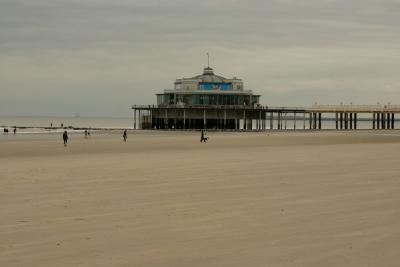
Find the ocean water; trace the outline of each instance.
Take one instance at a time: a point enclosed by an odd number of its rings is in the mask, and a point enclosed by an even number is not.
[[[102,118],[80,117],[0,117],[0,128],[7,127],[7,128],[20,127],[30,127],[27,129],[18,129],[18,132],[40,132],[44,131],[49,132],[60,131],[60,129],[44,129],[42,128],[54,126],[54,128],[61,127],[62,123],[64,127],[85,128],[95,128],[118,129],[133,129],[133,118]]]
[[[84,117],[0,117],[0,129],[6,127],[11,129],[15,126],[19,127],[29,127],[26,129],[18,129],[18,132],[26,133],[31,132],[57,132],[62,131],[60,128],[62,123],[64,127],[84,128],[120,129],[134,129],[134,122],[133,118],[106,118]],[[283,130],[293,130],[295,125],[298,130],[310,128],[308,118],[304,122],[303,117],[296,119],[296,122],[292,119],[283,120],[281,128]],[[357,123],[357,129],[372,129],[372,121],[368,120],[368,118],[361,118]],[[322,123],[322,129],[327,130],[331,130],[335,129],[335,122],[330,118],[323,118]],[[266,123],[266,129],[270,129],[270,122],[268,117]],[[278,122],[275,119],[273,123],[273,128],[277,129]],[[256,128],[256,121],[254,120],[252,124],[254,130]],[[53,129],[43,129],[46,128],[50,128],[52,123]],[[243,121],[241,121],[241,128],[243,125]],[[396,125],[400,123],[400,122],[396,121]]]

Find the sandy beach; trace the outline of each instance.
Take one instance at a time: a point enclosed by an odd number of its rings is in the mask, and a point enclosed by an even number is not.
[[[319,266],[400,266],[400,132],[394,131],[263,133],[209,133],[210,141],[200,145],[198,132],[128,132],[128,141],[124,143],[120,134],[94,135],[88,140],[80,134],[71,135],[69,146],[63,147],[60,135],[13,137],[0,136],[0,266]]]

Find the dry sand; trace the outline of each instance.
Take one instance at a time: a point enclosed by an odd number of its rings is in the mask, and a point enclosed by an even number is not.
[[[210,133],[209,144],[199,144],[199,133],[129,133],[128,143],[123,143],[120,136],[94,136],[90,141],[78,136],[72,136],[70,145],[64,149],[60,137],[27,138],[0,137],[0,266],[319,266],[400,266],[400,132],[393,131],[384,133],[370,132],[344,133],[329,132],[319,133],[240,133]]]

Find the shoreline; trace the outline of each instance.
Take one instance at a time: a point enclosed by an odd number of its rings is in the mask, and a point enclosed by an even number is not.
[[[11,130],[15,128],[18,130],[35,129],[42,130],[37,132],[30,132],[33,133],[57,133],[64,130],[70,130],[78,132],[86,130],[95,131],[120,131],[120,130],[157,132],[197,132],[202,130],[206,130],[208,132],[235,132],[239,133],[254,132],[263,132],[267,133],[274,132],[369,132],[367,131],[376,132],[383,132],[400,131],[400,129],[363,129],[365,128],[357,129],[316,129],[307,129],[299,128],[295,129],[291,128],[285,129],[274,129],[256,130],[258,129],[247,130],[239,129],[241,130],[227,129],[162,129],[134,129],[134,127],[77,127],[73,126],[61,127],[54,127],[32,126],[10,126],[0,125],[0,130],[7,129]],[[13,134],[12,131],[8,134]],[[23,132],[17,132],[18,133],[25,133]]]

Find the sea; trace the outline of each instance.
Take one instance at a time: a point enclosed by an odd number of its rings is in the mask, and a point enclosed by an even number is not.
[[[0,116],[0,131],[3,128],[9,128],[11,132],[14,127],[18,127],[18,133],[49,133],[62,131],[61,126],[66,127],[74,131],[73,128],[104,129],[134,129],[134,122],[133,118],[111,118],[89,117],[55,117],[47,116],[49,117],[9,116]],[[74,130],[78,132],[83,130]]]
[[[62,131],[61,126],[66,127],[73,131],[83,131],[82,128],[95,129],[129,129],[134,129],[134,122],[133,118],[112,118],[90,117],[54,117],[50,116],[46,117],[12,116],[0,116],[0,131],[3,128],[9,128],[11,131],[16,125],[19,133],[49,133]],[[309,121],[302,118],[297,118],[296,121],[292,118],[282,121],[282,130],[309,129]],[[357,124],[357,129],[372,129],[372,121],[361,117]],[[327,130],[335,130],[335,121],[330,118],[323,118],[322,123],[322,129]],[[268,118],[266,121],[266,129],[270,129],[270,122]],[[278,123],[275,119],[273,122],[273,129],[277,128]],[[256,121],[252,121],[253,129],[256,129]],[[241,128],[243,124],[241,121]]]

